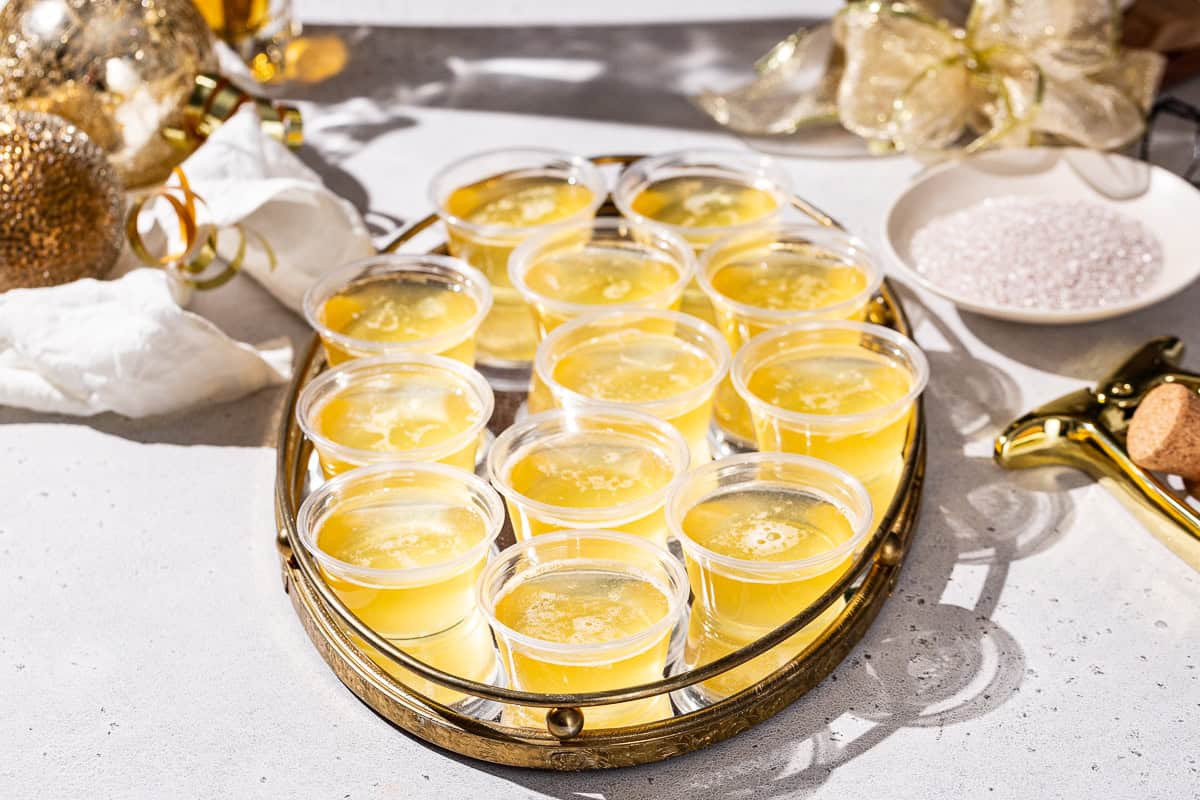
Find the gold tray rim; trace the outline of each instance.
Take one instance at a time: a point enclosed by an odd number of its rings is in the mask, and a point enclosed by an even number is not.
[[[726,739],[774,715],[820,683],[862,638],[894,587],[915,530],[925,472],[925,417],[923,401],[918,400],[906,441],[904,467],[896,497],[849,572],[815,604],[764,638],[701,669],[676,676],[627,690],[579,695],[537,695],[476,684],[440,672],[396,649],[353,618],[320,579],[315,563],[299,544],[295,518],[310,447],[295,421],[295,405],[301,388],[324,367],[319,338],[315,335],[288,390],[277,440],[276,513],[277,539],[284,589],[310,639],[339,679],[360,699],[388,721],[423,740],[456,753],[496,764],[562,770],[627,766],[663,760]],[[493,699],[524,698],[534,705],[576,707],[664,693],[705,679],[700,673],[720,674],[788,638],[845,594],[849,596],[846,607],[814,643],[763,681],[711,706],[645,725],[584,731],[560,739],[545,731],[508,727],[468,716],[428,698],[384,672],[348,636],[344,627],[350,627],[391,659],[434,682]],[[872,315],[907,336],[912,334],[903,308],[887,280],[874,301]],[[431,214],[408,227],[384,250],[395,250],[438,222]],[[792,205],[821,225],[842,228],[833,218],[798,197]],[[620,155],[594,157],[597,164],[625,164],[639,156]]]

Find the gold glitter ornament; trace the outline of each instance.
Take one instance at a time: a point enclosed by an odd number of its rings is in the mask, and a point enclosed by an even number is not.
[[[211,31],[191,0],[10,0],[0,3],[0,102],[31,110],[58,114],[83,129],[108,155],[123,183],[131,187],[160,182],[190,151],[173,144],[162,135],[163,128],[182,128],[185,108],[197,75],[216,68]]]
[[[105,274],[116,261],[123,243],[123,196],[119,182],[104,152],[79,128],[54,115],[21,111],[0,106],[0,291],[21,287],[47,286]]]

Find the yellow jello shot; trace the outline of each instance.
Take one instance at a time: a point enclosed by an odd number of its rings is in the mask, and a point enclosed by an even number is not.
[[[617,408],[585,407],[549,411],[531,416],[509,428],[496,439],[488,455],[487,468],[490,481],[506,499],[517,540],[524,540],[555,531],[582,528],[604,528],[632,534],[664,547],[668,536],[662,508],[669,490],[688,470],[688,447],[677,430],[661,420],[641,412]]]
[[[720,239],[704,252],[696,280],[712,303],[717,325],[735,354],[753,337],[767,330],[791,323],[823,319],[861,320],[866,317],[871,299],[878,290],[884,276],[876,258],[861,240],[837,230],[812,224],[789,224],[751,228]],[[727,378],[717,390],[714,417],[725,440],[738,448],[754,447],[754,430],[749,411]]]
[[[479,602],[495,632],[512,687],[539,693],[580,693],[626,688],[659,680],[664,676],[671,632],[686,613],[688,585],[683,568],[669,552],[639,538],[615,532],[587,530],[546,534],[508,548],[486,569],[479,582]],[[671,716],[672,708],[666,694],[641,700],[583,708],[584,730],[642,724]],[[546,708],[505,705],[501,720],[508,725],[546,729]]]
[[[708,432],[712,416],[714,390],[725,376],[731,359],[728,347],[716,329],[691,315],[670,311],[611,311],[579,318],[556,329],[538,347],[528,406],[533,413],[552,407],[565,408],[603,404],[645,412],[672,424],[687,441],[693,466],[711,460]]]
[[[790,200],[791,182],[785,171],[769,157],[733,150],[688,150],[668,153],[642,159],[629,166],[620,176],[613,192],[613,201],[624,216],[630,220],[661,224],[689,243],[698,254],[719,238],[748,228],[777,220]],[[712,323],[714,319],[710,302],[694,281],[684,293],[682,309]]]
[[[474,364],[476,331],[492,305],[492,292],[484,275],[459,259],[436,255],[384,254],[357,261],[322,278],[307,291],[303,305],[306,318],[322,339],[328,362],[333,366],[354,358],[409,353],[424,353],[448,356],[470,366]]]
[[[675,235],[659,227],[610,217],[596,219],[590,223],[553,229],[532,237],[514,251],[509,263],[509,276],[512,283],[533,309],[540,341],[551,331],[565,322],[599,311],[639,309],[678,309],[683,291],[694,277],[695,259],[689,247]]]
[[[708,663],[756,640],[814,604],[842,577],[871,528],[872,506],[864,487],[846,472],[816,459],[780,453],[753,453],[718,460],[691,472],[668,500],[667,519],[683,550],[694,600],[682,666],[689,669]],[[688,711],[746,689],[778,669],[816,640],[845,606],[840,597],[814,621],[780,645],[733,670],[678,693],[677,699]]]
[[[297,525],[303,546],[313,555],[327,584],[346,607],[369,628],[399,648],[444,671],[476,681],[493,681],[499,667],[487,626],[479,624],[474,587],[504,520],[503,503],[497,494],[479,478],[463,470],[435,463],[398,462],[359,468],[324,483],[305,500],[298,513]],[[385,671],[440,702],[475,707],[476,701],[406,671],[354,637]]]
[[[525,378],[536,347],[535,323],[528,306],[508,278],[508,260],[514,249],[527,238],[557,224],[588,222],[607,195],[607,185],[599,169],[586,159],[556,150],[537,148],[514,148],[477,153],[453,163],[434,176],[429,193],[447,230],[449,251],[484,272],[492,286],[496,303],[478,331],[479,361],[503,381],[508,371]]]
[[[297,402],[297,421],[313,445],[326,478],[359,466],[396,461],[437,461],[474,472],[478,446],[494,407],[494,394],[481,374],[452,359],[415,354],[358,359],[331,369],[306,385]]]
[[[904,445],[915,402],[927,383],[930,370],[925,355],[912,340],[892,330],[868,323],[827,321],[792,324],[761,334],[744,347],[733,362],[732,379],[735,388],[749,406],[759,449],[808,455],[833,463],[855,476],[867,486],[878,514],[883,514],[891,503],[900,478]]]

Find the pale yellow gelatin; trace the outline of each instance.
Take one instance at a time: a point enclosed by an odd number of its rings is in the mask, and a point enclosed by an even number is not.
[[[494,297],[493,307],[478,331],[477,340],[481,360],[488,363],[518,363],[532,360],[537,342],[533,317],[529,308],[511,284],[506,267],[512,250],[540,227],[576,216],[590,207],[595,198],[590,188],[560,177],[540,175],[500,175],[454,190],[446,200],[446,211],[472,225],[498,227],[496,231],[484,232],[451,223],[447,225],[449,250],[481,271],[491,281]]]
[[[651,580],[615,564],[612,570],[596,568],[552,569],[519,581],[496,601],[494,612],[500,623],[518,633],[543,642],[574,646],[569,654],[558,653],[534,643],[507,642],[500,636],[513,684],[521,689],[546,693],[576,693],[622,688],[660,679],[664,672],[670,628],[622,647],[590,653],[587,646],[609,644],[645,633],[670,614],[670,601],[664,589]],[[585,709],[585,728],[612,727],[639,724],[671,716],[671,708],[666,695],[643,700]],[[545,728],[545,709],[508,706],[503,717],[507,724]]]
[[[599,337],[584,343],[561,356],[553,368],[553,379],[558,385],[585,397],[609,402],[634,404],[666,400],[684,395],[712,380],[717,366],[709,355],[678,337],[630,330]],[[710,456],[707,434],[712,412],[712,391],[691,399],[687,407],[673,408],[661,417],[676,427],[687,441],[693,466],[709,461]]]
[[[315,409],[311,418],[316,433],[338,445],[352,449],[396,454],[397,460],[413,460],[410,450],[433,448],[455,438],[479,423],[482,411],[474,394],[453,375],[406,373],[395,376],[385,376],[347,385]],[[438,456],[434,460],[473,471],[478,439],[473,437],[470,442]],[[335,452],[324,452],[318,443],[318,455],[327,478],[362,464],[349,462]]]
[[[712,496],[687,511],[681,525],[690,540],[722,556],[748,561],[777,563],[803,560],[825,555],[853,537],[855,531],[842,509],[815,495],[792,489],[767,488],[735,490]],[[824,565],[816,576],[798,568],[793,576],[767,582],[749,580],[735,568],[713,561],[702,563],[694,553],[688,553],[689,573],[697,597],[702,597],[709,612],[727,622],[747,627],[772,628],[809,605],[836,579],[849,560],[849,556],[840,564]]]
[[[631,208],[639,215],[658,222],[688,228],[711,228],[735,226],[767,217],[779,211],[779,203],[773,192],[730,177],[715,175],[698,175],[673,177],[651,182],[631,200]],[[707,244],[707,241],[691,241],[694,246]]]
[[[852,299],[866,288],[868,280],[867,272],[859,266],[832,261],[820,257],[820,251],[789,249],[756,254],[743,259],[733,259],[721,266],[709,277],[714,289],[725,298],[759,309],[774,311],[811,311],[832,307]]]
[[[484,683],[493,682],[497,671],[497,659],[491,631],[485,619],[474,610],[465,620],[447,631],[430,636],[390,640],[392,644],[409,654],[439,669],[457,676]],[[358,645],[364,649],[374,662],[390,675],[405,685],[440,703],[451,705],[469,699],[464,693],[438,685],[400,666],[357,637],[353,637]]]
[[[699,684],[698,692],[706,701],[711,703],[737,693],[758,683],[783,666],[815,642],[836,619],[845,607],[845,600],[839,598],[810,624],[775,647],[741,665]],[[690,616],[687,637],[684,647],[684,662],[694,666],[709,663],[753,643],[769,631],[762,629],[745,629],[735,625],[724,625],[712,619],[701,609],[695,609]]]
[[[474,509],[431,503],[357,507],[351,502],[327,515],[317,532],[317,546],[326,554],[356,567],[378,570],[407,570],[430,567],[464,556],[481,543],[488,532],[485,520]],[[366,624],[384,636],[401,638],[426,635],[442,631],[461,621],[474,606],[474,581],[484,565],[486,551],[480,550],[478,558],[445,570],[431,570],[429,574],[412,577],[378,576],[369,580],[326,572],[326,579],[345,604]]]
[[[896,474],[897,458],[902,454],[912,403],[893,409],[912,389],[914,377],[905,366],[883,355],[855,346],[810,348],[772,361],[753,370],[746,383],[751,394],[770,405],[816,418],[797,421],[778,416],[769,409],[755,407],[751,409],[759,448],[809,455],[842,467],[865,483],[875,482],[883,473]],[[834,418],[839,415],[875,415],[847,421]]]
[[[782,312],[815,312],[836,307],[853,299],[867,288],[869,277],[864,267],[839,261],[828,252],[811,246],[791,245],[768,250],[752,249],[719,265],[709,277],[713,289],[722,297],[757,311]],[[753,337],[777,325],[786,324],[789,320],[755,315],[750,311],[735,308],[718,300],[714,305],[716,324],[735,353]],[[749,410],[727,378],[718,390],[714,412],[718,425],[736,441],[747,444],[754,442],[754,429]],[[861,302],[841,309],[839,313],[820,316],[831,319],[862,320],[866,314],[868,297]]]
[[[679,232],[698,253],[704,249],[724,232],[712,229],[740,225],[765,219],[779,212],[779,202],[774,192],[731,177],[712,175],[674,177],[651,182],[634,197],[630,204],[634,212],[650,220],[684,228]],[[710,301],[694,280],[685,291],[680,309],[712,324],[716,322]],[[686,228],[708,229],[690,232]]]
[[[849,565],[852,555],[817,565],[791,566],[786,563],[818,558],[847,543],[855,532],[843,510],[817,495],[795,489],[770,487],[737,489],[714,494],[687,511],[681,523],[688,539],[722,556],[748,562],[779,564],[778,570],[767,573],[743,565],[725,563],[685,548],[685,559],[695,603],[690,620],[684,661],[692,667],[714,660],[755,640],[812,604],[839,579]],[[716,700],[761,680],[813,642],[844,606],[840,601],[820,617],[784,643],[739,668],[700,685],[701,692]]]
[[[468,323],[479,310],[474,297],[451,286],[428,283],[415,283],[387,276],[356,282],[328,299],[319,310],[319,321],[324,327],[344,336],[379,344],[395,344],[414,343],[413,351],[429,352],[453,358],[469,365],[474,364],[474,338],[469,331],[462,340],[450,343],[438,350],[425,350],[419,341],[451,331]],[[325,340],[328,362],[335,365],[359,356],[378,354],[375,350],[356,351],[352,346]]]
[[[572,509],[604,509],[607,513],[587,517],[589,528],[623,531],[666,545],[666,525],[661,501],[647,512],[634,509],[631,520],[630,505],[662,491],[675,477],[674,467],[668,457],[648,442],[635,437],[615,432],[584,431],[551,436],[517,454],[508,468],[507,478],[512,490],[528,499],[557,508],[551,511],[524,508],[509,497],[509,509],[518,538],[523,539],[576,526],[570,519]]]
[[[358,570],[332,570],[322,565],[323,577],[339,598],[362,622],[409,653],[457,676],[480,680],[491,676],[495,669],[495,651],[486,625],[481,623],[475,610],[474,585],[486,562],[486,550],[480,547],[477,558],[464,558],[489,535],[485,519],[471,508],[429,502],[376,506],[351,501],[327,515],[315,534],[320,551]],[[430,694],[441,702],[455,703],[465,696],[418,679],[361,642],[373,659],[395,677]],[[415,574],[365,572],[361,570],[424,570]],[[464,561],[439,567],[460,558]]]
[[[548,299],[582,307],[569,311],[534,301],[533,308],[541,336],[578,315],[613,305],[632,305],[648,308],[677,310],[680,296],[666,291],[680,280],[680,267],[665,255],[622,247],[592,243],[581,248],[559,253],[552,253],[536,261],[524,276],[525,283],[532,292]],[[645,302],[661,296],[661,301],[656,303]]]

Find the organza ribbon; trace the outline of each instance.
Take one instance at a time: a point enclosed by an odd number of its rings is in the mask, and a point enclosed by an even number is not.
[[[205,204],[203,199],[192,190],[182,169],[177,166],[172,173],[177,182],[165,184],[141,196],[132,204],[126,219],[126,236],[135,255],[144,265],[168,269],[192,288],[202,290],[213,289],[223,285],[233,278],[245,262],[247,238],[254,238],[263,248],[272,270],[276,267],[276,256],[266,239],[256,232],[240,224],[232,226],[232,231],[238,235],[238,241],[234,253],[218,262],[220,255],[220,229],[210,225],[205,231],[198,222],[197,207]],[[178,246],[159,255],[153,254],[141,233],[139,224],[142,213],[150,204],[159,200],[165,201],[174,211],[178,228]],[[218,261],[217,270],[209,270]]]
[[[788,38],[760,61],[754,82],[724,96],[706,92],[696,101],[720,122],[742,132],[759,135],[792,132],[820,120],[834,118],[877,150],[927,151],[951,147],[971,137],[965,148],[972,151],[992,146],[1025,146],[1050,138],[1101,150],[1117,148],[1139,137],[1166,62],[1157,53],[1119,48],[1119,10],[1111,0],[975,0],[962,27],[930,12],[928,5],[874,1],[849,3],[829,24]],[[837,45],[824,51],[820,44],[828,38]]]

